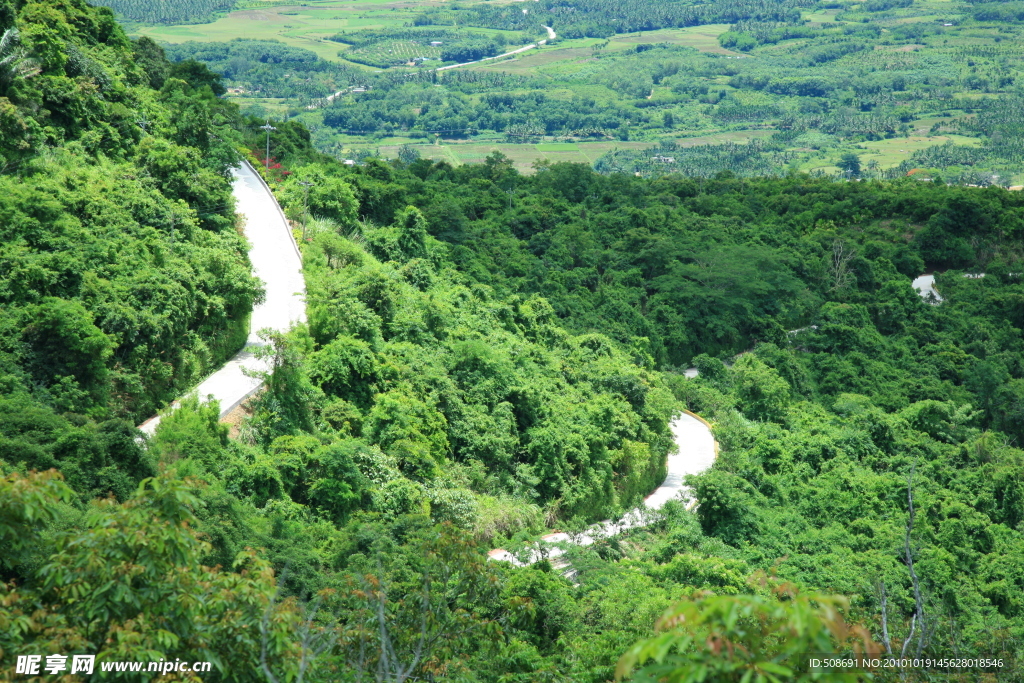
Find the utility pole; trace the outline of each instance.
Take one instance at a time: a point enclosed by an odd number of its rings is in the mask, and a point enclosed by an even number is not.
[[[302,242],[305,243],[306,237],[306,229],[308,221],[308,202],[309,188],[315,184],[309,181],[301,181],[298,183],[304,187],[304,217],[301,236]]]
[[[276,130],[276,127],[270,125],[268,118],[266,125],[259,128],[266,131],[266,154],[265,163],[266,169],[269,173],[269,162],[270,158],[269,156],[270,134],[271,131]]]

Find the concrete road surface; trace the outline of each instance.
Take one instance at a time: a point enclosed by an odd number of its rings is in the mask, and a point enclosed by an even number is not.
[[[670,424],[677,448],[676,452],[667,456],[667,475],[663,483],[645,499],[644,506],[628,513],[617,523],[609,520],[592,525],[588,530],[580,534],[571,535],[563,532],[553,533],[542,537],[541,544],[533,548],[522,561],[504,549],[496,549],[489,552],[490,559],[510,562],[519,566],[525,566],[546,557],[559,569],[565,564],[556,559],[565,553],[562,549],[547,544],[564,543],[587,546],[602,538],[610,537],[628,529],[647,525],[650,511],[657,510],[670,500],[679,499],[689,506],[695,503],[683,481],[687,474],[695,474],[705,471],[713,465],[716,455],[716,444],[711,431],[705,423],[690,414],[684,413]]]
[[[943,300],[935,286],[935,279],[933,274],[923,274],[913,280],[912,283],[913,288],[927,301],[936,304]]]
[[[211,397],[219,401],[222,418],[259,388],[260,380],[246,375],[244,371],[266,371],[266,363],[256,358],[252,351],[264,344],[257,334],[265,327],[277,331],[286,331],[295,323],[305,321],[305,289],[299,252],[286,220],[271,192],[254,170],[243,162],[242,167],[234,172],[233,193],[237,202],[237,212],[243,216],[245,235],[251,245],[249,254],[254,274],[265,283],[266,301],[253,309],[246,347],[192,390],[203,400]],[[155,416],[138,427],[150,436],[154,433],[161,417]]]

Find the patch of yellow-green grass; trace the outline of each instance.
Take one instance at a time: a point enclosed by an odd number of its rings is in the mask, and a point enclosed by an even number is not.
[[[967,92],[959,92],[953,94],[954,99],[963,100],[970,100],[997,99],[1002,96],[998,93]]]
[[[714,145],[723,144],[728,142],[737,143],[746,143],[753,139],[768,137],[774,133],[774,130],[740,130],[738,131],[726,131],[684,138],[675,139],[676,144],[683,147],[689,147],[701,145]]]
[[[836,16],[842,10],[838,9],[829,9],[811,12],[802,12],[802,19],[807,22],[814,24],[818,24],[828,22],[836,23]]]
[[[823,163],[819,160],[812,163],[807,163],[798,165],[797,170],[801,172],[810,173],[817,171],[823,172],[830,175],[836,175],[841,171],[837,166],[827,163]]]
[[[730,55],[741,54],[721,47],[718,42],[718,36],[729,30],[729,24],[711,24],[677,29],[665,29],[616,35],[610,38],[610,48],[614,45],[627,46],[631,47],[641,43],[648,44],[666,43],[676,45],[691,47],[702,52]]]
[[[607,42],[592,38],[572,40],[565,40],[517,55],[513,59],[487,63],[471,67],[475,69],[527,74],[538,74],[542,69],[561,63],[582,63],[594,59],[596,53],[606,54],[635,48],[636,44],[663,43],[692,47],[703,52],[734,56],[740,54],[721,47],[716,39],[730,27],[726,24],[713,24],[677,29],[671,29],[614,35]]]
[[[889,20],[888,23],[893,24],[930,23],[940,22],[948,17],[936,14],[934,15],[918,15],[901,17]],[[954,27],[946,27],[950,29]]]
[[[913,153],[935,145],[941,145],[951,142],[956,145],[971,146],[976,146],[980,144],[980,139],[951,134],[946,135],[902,137],[861,143],[858,147],[865,151],[859,154],[862,167],[866,166],[873,159],[881,169],[895,166],[908,159]]]
[[[295,102],[287,98],[266,98],[239,96],[235,96],[229,95],[226,99],[237,104],[241,107],[259,105],[272,114],[284,114],[294,107]]]
[[[955,118],[959,118],[962,113],[961,110],[952,109],[948,111],[952,116],[944,116],[938,115],[924,116],[915,120],[912,124],[916,127],[930,127],[936,124],[943,125],[951,124]]]
[[[527,51],[516,55],[511,59],[487,63],[486,67],[472,67],[476,68],[488,68],[495,71],[505,71],[509,73],[535,74],[541,68],[563,61],[592,57],[591,48],[579,47],[560,48],[551,46]]]

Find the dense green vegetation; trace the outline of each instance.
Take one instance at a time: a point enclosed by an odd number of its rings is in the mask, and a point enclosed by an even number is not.
[[[557,70],[580,91],[544,86],[537,74],[388,72],[364,77],[279,44],[253,41],[174,47],[172,63],[152,40],[128,41],[109,10],[74,0],[14,3],[1,1],[0,300],[0,667],[25,654],[96,653],[100,660],[210,660],[213,680],[521,682],[640,680],[752,680],[766,670],[785,680],[856,680],[848,674],[814,678],[798,654],[863,649],[936,655],[1024,656],[1024,195],[1003,190],[879,176],[852,145],[882,142],[940,101],[959,113],[932,124],[982,143],[928,150],[931,168],[1009,172],[1016,160],[1017,97],[998,49],[955,78],[937,81],[949,52],[930,73],[914,71],[918,53],[877,50],[871,40],[925,40],[939,51],[945,27],[875,38],[860,16],[900,19],[916,11],[913,3],[876,1],[843,7],[836,26],[799,26],[791,3],[659,4],[649,20],[702,11],[735,23],[723,40],[756,57],[730,60],[669,45],[643,46]],[[360,85],[302,118],[276,124],[267,178],[301,239],[309,322],[267,338],[271,369],[236,430],[219,422],[219,406],[186,397],[148,440],[132,426],[177,396],[244,342],[248,312],[261,295],[232,214],[229,170],[239,154],[262,156],[263,132],[222,97],[221,67],[231,81],[319,96]],[[597,166],[540,162],[525,176],[501,153],[459,168],[403,150],[403,159],[347,165],[322,153],[325,126],[377,125],[395,132],[485,129],[515,138],[608,128],[633,136],[680,125],[698,130],[778,116],[763,142],[701,149],[664,142],[648,160],[613,155]],[[722,451],[713,469],[689,479],[700,505],[670,503],[643,528],[566,552],[567,566],[488,563],[484,551],[499,545],[524,557],[545,529],[575,530],[633,508],[663,477],[672,414],[684,406],[711,421]],[[809,176],[792,168],[802,146],[826,141],[847,178]],[[924,270],[937,270],[942,304],[924,302],[909,281]],[[575,27],[598,34],[614,10],[588,2]],[[895,54],[906,68],[854,69]],[[470,10],[497,27],[505,6]],[[624,22],[644,18],[638,4],[621,9]],[[1013,662],[997,680],[1022,680]],[[568,6],[538,3],[553,15]]]
[[[390,169],[376,162],[357,169],[296,167],[294,177],[343,177],[360,199],[360,216],[371,224],[406,224],[411,202],[426,216],[425,229],[448,247],[458,270],[489,286],[498,297],[544,296],[568,330],[606,335],[625,347],[639,347],[664,369],[695,360],[703,376],[689,381],[670,373],[665,380],[690,408],[714,419],[723,454],[714,470],[693,480],[701,504],[695,515],[674,510],[654,529],[571,554],[577,600],[610,583],[646,582],[673,591],[671,581],[733,593],[748,590],[742,577],[761,569],[801,584],[853,596],[848,612],[880,639],[881,590],[886,590],[888,628],[898,647],[908,637],[911,618],[919,610],[927,626],[913,637],[910,651],[1004,651],[1003,638],[1020,632],[1020,608],[1014,598],[1024,583],[1013,559],[1022,552],[1021,451],[1012,444],[1024,436],[1021,282],[1020,195],[996,189],[980,190],[916,182],[839,183],[800,176],[771,180],[605,177],[580,166],[555,164],[523,178],[497,154],[483,165],[455,169],[423,160]],[[910,277],[929,265],[987,270],[985,279],[964,279],[954,270],[939,278],[946,302],[929,306],[909,286]],[[602,680],[614,662],[588,647],[589,679],[564,650],[537,650],[577,680]],[[635,609],[658,611],[665,594],[651,587],[638,592],[659,598],[634,602]],[[318,254],[325,232],[310,245],[309,263],[352,258]],[[378,229],[365,229],[351,239],[380,250]],[[917,507],[907,551],[908,492]],[[629,630],[607,633],[606,643],[629,640]],[[354,253],[342,240],[334,253]],[[917,579],[907,570],[909,551]],[[381,182],[392,189],[383,202]],[[507,189],[517,192],[509,209]],[[923,597],[915,602],[915,579]]]
[[[211,43],[190,42],[167,46],[166,56],[174,62],[193,60],[201,62],[214,72],[222,75],[231,86],[256,96],[292,98],[297,101],[318,100],[336,91],[362,82],[368,76],[363,70],[318,59],[315,53],[273,41],[237,39],[229,42]]]
[[[147,470],[131,435],[134,426],[226,359],[245,343],[250,307],[261,295],[261,284],[251,276],[244,241],[235,230],[228,169],[237,153],[231,147],[237,112],[202,83],[206,68],[196,62],[170,66],[152,41],[129,42],[107,9],[69,3],[21,3],[15,20],[10,3],[2,5],[0,28],[15,60],[0,88],[2,175],[0,179],[0,303],[0,450],[5,460],[40,469],[58,466],[81,492],[127,494]]]

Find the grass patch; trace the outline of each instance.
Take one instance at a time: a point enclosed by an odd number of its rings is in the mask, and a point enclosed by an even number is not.
[[[876,160],[880,168],[886,168],[894,166],[909,158],[913,153],[935,145],[941,145],[951,142],[956,145],[975,146],[981,144],[979,139],[956,135],[940,135],[936,136],[911,136],[907,138],[897,138],[861,143],[858,147],[865,152],[859,153],[863,167],[871,160]]]
[[[739,53],[720,47],[717,37],[729,30],[729,24],[710,24],[679,29],[665,29],[653,31],[616,35],[611,38],[609,48],[614,44],[631,47],[637,44],[654,44],[663,43],[691,47],[699,51],[716,54],[735,55]]]
[[[480,143],[474,142],[445,144],[439,145],[424,143],[411,145],[422,157],[438,161],[444,160],[455,165],[480,162],[493,152],[498,151],[510,158],[518,171],[529,174],[534,172],[533,165],[536,161],[547,160],[553,163],[562,161],[576,163],[591,164],[602,155],[614,149],[642,149],[650,147],[654,143],[642,142],[601,141],[597,142],[521,144],[500,142],[494,143]],[[386,157],[397,157],[400,144],[379,145],[380,153]]]

